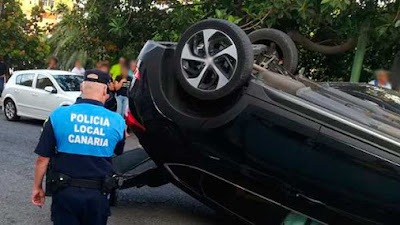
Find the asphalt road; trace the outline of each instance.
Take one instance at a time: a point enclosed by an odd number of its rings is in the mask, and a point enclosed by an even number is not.
[[[10,122],[5,119],[2,111],[0,111],[0,218],[0,224],[5,225],[11,224],[42,225],[51,225],[49,209],[51,202],[51,198],[47,198],[45,206],[41,210],[31,204],[30,199],[31,190],[33,179],[33,167],[36,156],[33,151],[38,141],[43,121],[25,119],[15,122]],[[167,185],[159,188],[149,188],[145,187],[138,189],[133,188],[119,192],[118,202],[118,206],[112,208],[112,215],[109,220],[109,225],[144,224],[155,224],[159,225],[174,224],[232,224],[217,215],[213,211],[181,191],[172,185]],[[138,143],[134,138],[130,138],[127,148],[132,148]]]

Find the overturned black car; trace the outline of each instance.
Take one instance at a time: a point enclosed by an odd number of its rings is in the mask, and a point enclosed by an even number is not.
[[[398,224],[400,220],[400,116],[377,105],[341,91],[328,85],[322,85],[301,77],[292,75],[297,65],[297,53],[295,45],[284,33],[270,29],[264,29],[248,36],[236,26],[226,21],[213,19],[199,22],[191,27],[183,34],[179,43],[173,43],[148,41],[140,53],[135,83],[130,89],[130,109],[132,114],[145,129],[133,128],[146,152],[157,166],[128,178],[122,188],[145,185],[156,186],[171,182],[194,197],[217,210],[233,215],[248,224],[281,224],[291,211],[309,218],[308,224]],[[125,160],[124,164],[132,168],[147,160],[144,154],[131,161]],[[146,179],[155,175],[160,180]]]

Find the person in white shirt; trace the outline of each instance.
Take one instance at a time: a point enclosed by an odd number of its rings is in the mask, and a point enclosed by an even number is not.
[[[371,81],[368,83],[377,86],[383,87],[388,89],[392,89],[391,83],[389,81],[389,71],[385,70],[378,70],[374,72],[375,78],[376,79]]]
[[[75,66],[72,70],[71,72],[79,75],[84,75],[85,71],[85,70],[82,66],[81,62],[78,60],[75,61]]]

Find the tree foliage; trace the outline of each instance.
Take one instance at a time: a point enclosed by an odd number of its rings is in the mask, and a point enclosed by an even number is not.
[[[297,43],[300,54],[300,67],[304,67],[307,75],[318,80],[349,80],[355,47],[359,36],[363,32],[368,33],[368,46],[361,77],[365,81],[370,77],[373,70],[380,68],[389,68],[395,55],[399,49],[398,43],[400,36],[400,0],[394,0],[245,0],[199,0],[185,1],[169,0],[88,0],[77,4],[71,12],[64,12],[64,19],[56,27],[50,42],[55,54],[61,58],[64,65],[70,67],[75,58],[79,58],[90,63],[100,59],[107,58],[116,59],[120,56],[135,57],[148,39],[170,41],[177,41],[181,33],[193,23],[205,18],[222,18],[238,24],[247,32],[264,27],[273,27],[288,32]]]
[[[289,0],[276,1],[272,0],[246,0],[241,2],[240,13],[233,7],[227,10],[245,18],[240,24],[258,21],[258,23],[253,22],[243,29],[251,30],[263,27],[273,27],[288,32],[297,43],[300,53],[300,67],[305,67],[308,75],[319,80],[349,80],[354,55],[354,51],[358,38],[362,32],[367,32],[369,42],[363,70],[362,80],[366,81],[375,69],[384,68],[389,68],[395,55],[399,49],[400,29],[400,1],[388,0]]]
[[[39,7],[33,8],[32,17],[29,21],[23,13],[18,2],[14,0],[3,0],[1,9],[0,18],[0,55],[4,56],[5,59],[9,66],[14,67],[17,69],[24,69],[44,66],[43,65],[50,51],[50,46],[47,45],[43,35],[44,31],[37,24],[41,17],[40,15],[41,11]]]

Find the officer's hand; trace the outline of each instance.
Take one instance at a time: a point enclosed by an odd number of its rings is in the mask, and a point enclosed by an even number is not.
[[[33,204],[39,207],[42,207],[44,205],[45,201],[45,193],[43,189],[41,188],[33,188],[32,193],[31,200]]]

